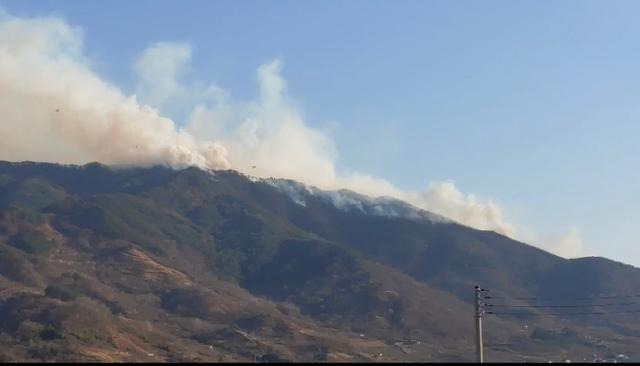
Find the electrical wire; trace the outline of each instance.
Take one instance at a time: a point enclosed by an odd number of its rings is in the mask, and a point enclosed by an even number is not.
[[[578,297],[570,298],[572,297],[562,298],[552,298],[522,297],[503,297],[485,296],[481,297],[485,299],[506,300],[522,300],[545,301],[583,301],[603,299],[633,298],[640,297],[640,294],[635,294],[631,295],[620,295],[604,296],[582,297]]]
[[[503,311],[501,310],[518,309],[547,308],[550,309],[578,309],[593,308],[615,306],[623,306],[640,305],[640,302],[635,301],[633,302],[625,302],[586,304],[528,304],[524,305],[510,304],[497,304],[481,302],[480,306],[484,309],[489,307],[489,311],[484,311],[485,314],[496,315],[511,315],[534,316],[570,316],[593,315],[602,315],[632,313],[640,313],[640,309],[636,309],[600,311],[568,312],[534,313],[522,312]],[[546,302],[563,302],[596,300],[611,299],[627,299],[640,297],[640,294],[629,294],[627,295],[609,295],[585,297],[547,298],[543,298],[531,297],[527,298],[523,297],[496,297],[488,295],[482,296],[481,299],[496,300],[524,300]],[[495,307],[499,311],[492,311]],[[490,290],[483,289],[484,293]]]
[[[512,312],[496,312],[488,311],[484,312],[485,314],[498,315],[513,315],[536,316],[569,316],[592,315],[607,315],[612,314],[635,313],[640,313],[640,310],[626,310],[624,311],[595,312],[570,313],[540,313],[538,314],[534,313]]]
[[[520,305],[498,304],[484,304],[482,305],[488,307],[511,308],[575,308],[596,307],[615,306],[619,306],[640,305],[640,302],[629,302],[625,303],[616,303],[594,304],[568,305]]]

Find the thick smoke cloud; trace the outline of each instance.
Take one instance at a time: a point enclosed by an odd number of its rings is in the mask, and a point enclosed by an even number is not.
[[[327,135],[307,125],[302,112],[288,96],[286,83],[281,76],[282,62],[275,60],[259,67],[257,73],[259,96],[249,102],[233,102],[225,90],[215,85],[188,85],[179,78],[191,59],[191,47],[180,43],[157,43],[143,51],[133,66],[137,79],[136,95],[129,96],[93,72],[84,54],[82,32],[56,17],[21,18],[0,12],[0,159],[18,161],[25,160],[82,163],[98,161],[108,164],[149,166],[157,163],[179,168],[193,165],[210,169],[232,168],[255,176],[293,179],[325,189],[347,188],[371,196],[391,196],[473,227],[517,237],[519,231],[505,219],[499,206],[490,200],[482,200],[459,191],[451,181],[433,183],[421,191],[405,191],[382,179],[358,172],[337,169],[337,149]],[[571,250],[562,254],[571,256],[580,255],[579,239],[575,230],[571,238]],[[187,117],[183,128],[160,113],[184,113]]]
[[[189,120],[188,129],[193,135],[220,138],[222,143],[229,151],[229,160],[232,166],[254,175],[282,177],[309,183],[324,189],[336,189],[347,188],[372,196],[389,196],[398,198],[475,228],[490,230],[512,236],[515,232],[513,226],[505,221],[499,207],[492,201],[483,202],[470,195],[466,195],[459,191],[451,181],[434,183],[422,191],[404,191],[381,179],[357,172],[339,172],[336,167],[336,148],[326,136],[306,124],[301,113],[287,97],[286,84],[280,74],[282,64],[278,59],[260,67],[257,74],[260,93],[257,100],[242,104],[217,103],[211,107],[201,104],[196,107]],[[224,129],[225,125],[231,125],[231,129]]]
[[[177,167],[193,165],[208,168],[229,168],[225,148],[214,142],[197,140],[177,127],[174,122],[159,115],[156,109],[137,103],[135,96],[127,97],[117,88],[101,79],[90,69],[88,60],[83,57],[82,32],[55,18],[23,19],[2,14],[0,18],[0,108],[2,114],[0,155],[6,160],[43,160],[73,163],[97,160],[104,163],[138,165],[167,164]]]

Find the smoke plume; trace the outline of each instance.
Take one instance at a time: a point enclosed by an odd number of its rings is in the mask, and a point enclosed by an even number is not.
[[[23,18],[0,12],[0,159],[18,161],[26,160],[77,163],[96,161],[108,164],[147,166],[161,164],[177,168],[195,166],[211,169],[232,168],[255,176],[293,179],[325,189],[347,188],[367,195],[394,197],[475,228],[494,231],[511,236],[518,236],[515,226],[506,221],[499,206],[491,200],[483,200],[459,191],[452,181],[431,183],[422,191],[405,191],[382,179],[354,171],[339,170],[337,149],[327,135],[305,123],[304,115],[288,95],[286,82],[281,75],[282,61],[274,60],[259,67],[257,71],[258,96],[252,101],[232,102],[227,91],[217,85],[187,84],[180,80],[182,70],[189,65],[192,52],[189,45],[181,43],[157,43],[142,52],[133,67],[137,80],[136,95],[128,95],[95,73],[85,55],[82,31],[55,17]],[[162,114],[185,113],[185,121],[180,125]]]
[[[200,141],[179,128],[170,119],[162,117],[156,109],[137,102],[135,96],[127,97],[116,87],[103,80],[93,72],[83,54],[82,32],[55,18],[23,19],[2,14],[0,18],[0,108],[2,115],[0,155],[6,160],[44,160],[71,163],[85,162],[95,160],[109,164],[147,165],[166,164],[177,167],[193,165],[209,168],[229,168],[224,147],[213,141]]]

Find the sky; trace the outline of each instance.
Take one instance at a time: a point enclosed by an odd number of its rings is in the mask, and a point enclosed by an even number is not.
[[[561,242],[572,242],[566,256],[597,255],[640,266],[640,211],[638,145],[640,110],[640,24],[637,20],[640,3],[631,1],[273,1],[28,1],[0,0],[0,9],[17,18],[56,17],[81,33],[81,56],[93,73],[138,100],[154,107],[181,127],[188,128],[200,98],[232,100],[234,106],[257,98],[267,104],[272,89],[280,96],[280,84],[286,82],[286,106],[295,106],[295,118],[303,120],[314,141],[328,139],[337,171],[359,171],[384,180],[400,190],[416,192],[434,182],[451,182],[456,191],[499,206],[504,221],[519,229],[519,239],[542,243],[548,251]],[[235,156],[245,150],[228,145]]]

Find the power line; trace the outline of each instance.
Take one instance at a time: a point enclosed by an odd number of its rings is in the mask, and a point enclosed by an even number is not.
[[[594,304],[568,305],[521,305],[499,304],[483,304],[484,306],[489,307],[512,308],[576,308],[595,307],[616,306],[620,306],[639,305],[639,302],[629,302],[625,303],[616,303]]]
[[[640,310],[627,310],[623,311],[618,311],[596,312],[592,312],[570,313],[534,313],[512,312],[498,312],[486,311],[485,314],[498,315],[514,315],[537,316],[568,316],[591,315],[607,315],[611,314],[634,313],[640,313]]]
[[[482,353],[482,330],[480,321],[483,314],[501,316],[548,317],[556,316],[560,317],[597,315],[598,316],[606,315],[640,313],[640,309],[614,310],[603,311],[601,310],[596,311],[560,312],[556,311],[536,313],[517,311],[508,311],[511,309],[543,308],[554,309],[574,309],[595,310],[592,308],[618,306],[640,305],[638,301],[593,303],[573,304],[567,304],[567,302],[578,301],[587,301],[613,299],[627,299],[640,297],[640,294],[615,295],[593,296],[589,297],[557,298],[544,298],[530,297],[526,298],[494,297],[485,293],[490,291],[486,289],[481,289],[475,285],[476,349],[480,356],[478,362],[483,362]],[[484,302],[485,299],[492,300],[526,300],[534,302],[551,302],[551,304],[517,305],[506,303],[493,304]],[[493,309],[498,309],[498,311],[493,311]]]
[[[560,298],[549,298],[527,297],[504,297],[484,296],[483,299],[508,300],[523,300],[546,301],[583,301],[603,299],[631,298],[635,298],[640,297],[640,294],[634,294],[630,295],[619,295],[603,296],[581,297],[572,297]]]
[[[633,309],[606,311],[565,312],[538,313],[518,312],[502,311],[502,309],[528,309],[537,308],[560,309],[579,309],[618,306],[640,305],[640,302],[635,301],[631,302],[620,302],[587,304],[527,304],[523,305],[511,304],[500,304],[482,303],[483,308],[489,308],[489,311],[485,311],[486,314],[497,315],[512,315],[535,316],[569,316],[592,315],[601,315],[631,313],[640,313],[640,310]],[[483,299],[504,300],[519,300],[542,301],[550,302],[554,301],[563,302],[577,301],[633,298],[640,297],[640,294],[621,294],[617,295],[609,295],[585,297],[550,298],[546,298],[528,297],[530,298],[518,297],[513,298],[505,297],[483,296]],[[498,308],[498,311],[492,311],[493,308]]]

